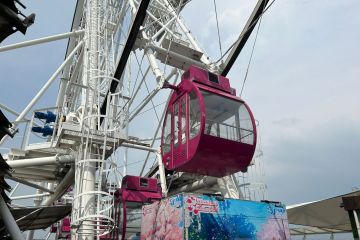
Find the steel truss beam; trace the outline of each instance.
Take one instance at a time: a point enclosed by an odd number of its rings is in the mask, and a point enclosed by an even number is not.
[[[76,168],[72,167],[70,169],[62,180],[56,187],[54,194],[53,194],[48,198],[43,201],[41,205],[49,206],[54,202],[59,199],[74,182],[75,180],[75,169]]]
[[[35,198],[39,197],[48,196],[51,194],[49,193],[41,193],[43,194],[39,194],[25,195],[13,197],[11,197],[11,200],[19,200],[24,199]]]
[[[65,66],[71,62],[72,58],[78,50],[79,50],[81,46],[82,48],[83,42],[82,40],[73,50],[64,61],[60,66],[45,84],[39,91],[26,107],[20,114],[16,119],[15,122],[17,122],[23,120],[26,115],[43,95],[50,86],[57,78]],[[7,139],[7,135],[0,140],[0,145]],[[13,127],[16,127],[16,124],[13,124]]]
[[[55,156],[38,158],[34,158],[17,160],[7,161],[7,164],[12,168],[18,168],[29,167],[40,166],[59,163],[62,164],[68,163],[67,164],[75,162],[75,158],[73,156],[69,155],[64,155],[62,156]]]
[[[28,186],[32,187],[36,189],[40,189],[39,190],[53,194],[54,193],[53,191],[39,185],[28,181],[24,179],[19,178],[11,176],[12,177],[8,176],[10,177],[6,177],[8,178],[19,183],[21,183]]]
[[[15,49],[31,46],[49,42],[60,40],[72,37],[76,37],[81,36],[83,35],[85,31],[83,30],[79,30],[77,31],[69,32],[51,36],[41,38],[27,41],[23,42],[0,47],[0,52],[3,52]]]

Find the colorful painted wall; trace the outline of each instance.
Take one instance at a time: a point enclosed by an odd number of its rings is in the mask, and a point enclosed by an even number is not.
[[[178,240],[182,239],[197,240],[205,240],[209,239],[218,240],[242,239],[277,240],[290,239],[287,217],[285,207],[281,204],[247,201],[232,199],[220,199],[214,196],[190,194],[180,194],[143,207],[142,212],[141,239],[151,240]]]

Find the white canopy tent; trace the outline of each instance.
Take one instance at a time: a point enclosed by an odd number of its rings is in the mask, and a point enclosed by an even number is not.
[[[348,212],[339,206],[342,204],[342,197],[349,196],[360,195],[360,191],[356,191],[350,193],[322,200],[288,206],[287,209],[288,219],[290,224],[301,225],[301,227],[291,229],[291,234],[294,235],[317,234],[325,234],[350,232],[352,231],[349,217]]]

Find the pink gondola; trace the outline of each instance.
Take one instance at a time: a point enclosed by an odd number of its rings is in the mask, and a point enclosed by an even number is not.
[[[214,74],[193,66],[192,66],[183,74],[181,82],[178,86],[168,86],[174,89],[167,108],[163,126],[162,139],[161,138],[162,160],[167,170],[171,170],[218,177],[222,177],[240,171],[246,171],[253,157],[256,145],[256,127],[254,118],[248,106],[243,100],[236,96],[236,90],[230,87],[229,79]]]
[[[121,188],[117,190],[114,194],[115,198],[115,204],[114,217],[116,225],[120,227],[115,229],[111,234],[112,234],[109,239],[118,239],[121,234],[121,239],[124,240],[126,236],[127,222],[127,208],[140,208],[143,204],[161,200],[162,198],[162,190],[158,183],[156,178],[145,178],[143,177],[127,175],[123,177],[122,182]],[[122,219],[120,209],[122,205]],[[122,226],[119,225],[122,220]]]

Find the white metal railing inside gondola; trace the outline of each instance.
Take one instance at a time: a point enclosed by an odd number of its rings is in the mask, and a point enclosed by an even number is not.
[[[217,137],[230,140],[249,144],[253,144],[253,137],[254,131],[252,130],[239,127],[221,122],[217,122],[212,120],[207,119],[205,125],[205,134],[206,134]]]

